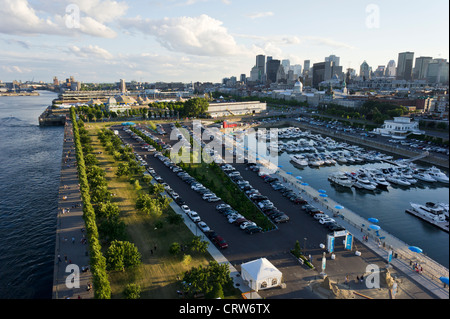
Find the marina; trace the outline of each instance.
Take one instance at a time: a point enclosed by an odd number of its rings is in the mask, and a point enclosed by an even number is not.
[[[348,210],[354,212],[364,219],[372,217],[378,218],[384,231],[397,237],[405,243],[413,243],[423,248],[425,254],[446,267],[449,260],[448,233],[413,214],[409,214],[404,211],[410,208],[410,201],[430,202],[435,201],[448,203],[448,189],[447,174],[436,167],[423,166],[407,160],[399,159],[395,155],[385,154],[381,152],[342,142],[337,142],[327,137],[290,127],[278,129],[280,150],[278,158],[279,171],[284,173],[300,187],[311,187],[311,191],[316,193],[315,197],[329,202],[333,200],[339,205],[346,208],[339,213]],[[336,164],[319,164],[311,165],[309,159],[325,158],[325,154],[336,160]],[[262,134],[257,132],[258,142],[267,142],[274,132]],[[234,132],[236,142],[242,141],[243,132]],[[371,178],[370,185],[363,179],[356,180],[361,174]],[[306,145],[308,152],[295,149],[294,145]],[[322,189],[326,191],[326,197],[318,197],[317,189]],[[429,175],[433,171],[442,178],[438,181]],[[299,165],[298,161],[304,161],[308,159],[308,165]],[[268,151],[277,149],[272,146]],[[374,185],[376,179],[379,183]]]

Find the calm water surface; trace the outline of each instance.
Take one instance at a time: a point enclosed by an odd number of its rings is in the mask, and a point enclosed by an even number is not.
[[[51,298],[53,275],[53,265],[58,191],[63,137],[63,127],[54,127],[42,128],[38,126],[38,117],[57,95],[53,93],[41,91],[39,96],[17,97],[0,97],[0,162],[2,167],[0,174],[0,298],[28,299]]]

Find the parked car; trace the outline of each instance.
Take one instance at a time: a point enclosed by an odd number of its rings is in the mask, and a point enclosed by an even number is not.
[[[327,228],[332,231],[338,231],[345,230],[345,228],[335,222],[331,222],[327,224]]]
[[[182,205],[181,208],[182,209],[184,213],[189,213],[190,212],[190,208],[186,205]]]
[[[289,216],[285,215],[287,214],[283,214],[279,216],[274,219],[274,220],[276,223],[280,223],[289,221]]]
[[[322,218],[326,218],[329,216],[325,214],[315,214],[313,217],[318,220]]]
[[[217,245],[220,249],[224,249],[228,247],[228,243],[220,236],[216,236],[213,240],[213,243]]]
[[[335,222],[335,220],[331,218],[327,217],[323,217],[325,218],[320,218],[319,221],[320,224],[325,224],[331,222]]]
[[[209,231],[210,230],[210,226],[209,228],[206,223],[202,221],[198,222],[197,224],[202,231],[205,232]]]
[[[201,221],[200,217],[196,212],[191,210],[188,214],[192,221],[197,222]]]
[[[256,223],[249,221],[247,221],[241,224],[240,225],[239,227],[244,230],[245,229],[251,226],[256,226]]]
[[[246,227],[245,230],[246,233],[249,234],[257,233],[262,231],[262,228],[261,228],[257,226],[248,226],[250,227]]]

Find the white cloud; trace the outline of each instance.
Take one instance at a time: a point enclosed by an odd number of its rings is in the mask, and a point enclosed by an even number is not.
[[[98,45],[91,45],[80,48],[74,45],[68,47],[69,51],[69,52],[79,57],[86,58],[98,58],[102,59],[109,60],[113,58],[112,54],[106,50],[97,46]]]
[[[127,7],[124,3],[120,3],[116,1],[106,0],[101,1],[73,0],[74,1],[65,0],[52,8],[49,4],[47,0],[41,0],[42,7],[38,9],[34,8],[28,0],[3,0],[0,9],[0,33],[30,36],[34,36],[43,34],[52,35],[72,36],[82,34],[99,37],[112,38],[116,36],[116,32],[104,23],[112,21],[125,13]],[[79,10],[79,28],[75,27],[69,28],[66,23],[69,18],[74,16],[73,11],[66,12],[67,5],[74,4]]]
[[[245,54],[246,51],[237,44],[233,36],[228,33],[222,22],[204,14],[197,17],[189,17],[167,18],[159,20],[143,19],[139,17],[121,20],[121,26],[126,29],[137,30],[145,34],[154,36],[159,43],[168,50],[176,52],[181,52],[194,55],[205,56],[227,56],[241,54]]]
[[[252,19],[256,19],[260,18],[269,17],[274,15],[274,13],[269,11],[270,12],[258,12],[246,15],[248,16],[248,17]]]

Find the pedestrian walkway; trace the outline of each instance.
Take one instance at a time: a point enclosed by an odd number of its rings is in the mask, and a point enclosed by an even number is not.
[[[88,243],[85,237],[85,232],[81,198],[77,173],[77,167],[73,137],[72,124],[69,119],[66,119],[63,148],[58,204],[58,209],[55,250],[54,277],[52,299],[88,299],[93,298],[94,294],[92,289],[88,289],[88,285],[92,285],[92,278],[89,269]],[[79,282],[75,279],[79,276]]]
[[[366,226],[370,223],[360,216],[349,210],[344,208],[328,197],[324,198],[320,197],[320,193],[305,183],[302,184],[298,179],[287,173],[282,170],[278,170],[276,174],[281,180],[285,181],[286,186],[298,191],[301,196],[328,215],[334,219],[339,218],[338,223],[347,229],[358,240],[378,255],[384,258],[388,261],[388,254],[391,249],[396,257],[391,260],[390,265],[394,267],[405,274],[413,281],[427,289],[439,298],[444,299],[449,299],[449,293],[448,287],[444,288],[444,284],[440,282],[439,277],[444,276],[449,277],[448,269],[426,256],[409,251],[407,244],[402,242],[394,236],[382,230],[375,232]],[[420,273],[414,270],[413,266],[416,262],[426,269]]]

